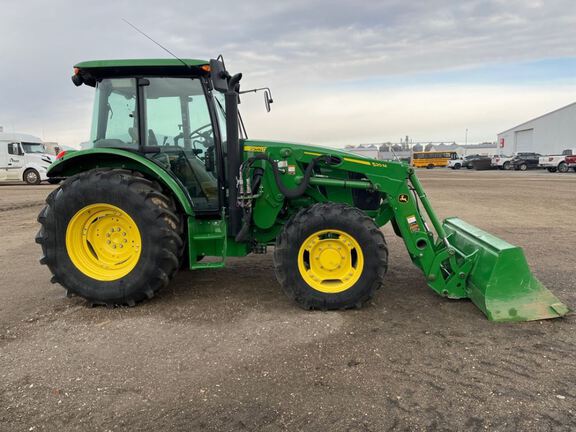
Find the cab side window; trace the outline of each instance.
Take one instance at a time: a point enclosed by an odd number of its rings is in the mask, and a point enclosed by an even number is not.
[[[17,156],[21,155],[21,153],[20,148],[18,143],[9,143],[8,146],[8,153],[11,155],[17,155]]]

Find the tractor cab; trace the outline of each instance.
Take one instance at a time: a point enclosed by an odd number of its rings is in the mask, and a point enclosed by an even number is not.
[[[224,92],[213,88],[208,62],[197,60],[171,60],[121,61],[86,62],[76,65],[73,81],[77,84],[86,84],[96,88],[90,144],[94,148],[111,148],[124,149],[143,154],[175,177],[188,193],[197,215],[218,215],[224,199],[225,169],[223,162],[226,151],[226,117]]]

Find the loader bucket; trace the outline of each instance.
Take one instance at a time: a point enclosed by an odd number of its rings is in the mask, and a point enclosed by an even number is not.
[[[568,313],[569,309],[536,278],[532,274],[528,266],[522,249],[477,228],[457,218],[449,218],[444,221],[443,226],[448,236],[450,244],[465,255],[472,255],[475,261],[467,281],[467,292],[473,303],[482,310],[489,319],[495,321],[527,321],[560,317]]]

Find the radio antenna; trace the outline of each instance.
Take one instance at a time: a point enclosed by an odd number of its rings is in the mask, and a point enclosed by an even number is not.
[[[190,65],[189,65],[176,55],[168,49],[152,38],[126,19],[122,17],[122,20],[130,26],[136,31],[144,36],[162,49],[168,53],[183,64],[185,66],[190,69],[191,69]]]

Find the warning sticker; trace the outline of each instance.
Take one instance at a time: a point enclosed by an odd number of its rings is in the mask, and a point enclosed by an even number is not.
[[[419,231],[419,228],[417,220],[415,216],[413,215],[407,217],[407,221],[409,225],[409,228],[411,232],[415,232]]]
[[[266,152],[266,148],[265,146],[261,146],[245,145],[244,147],[244,151],[247,152],[259,152],[261,153]]]

